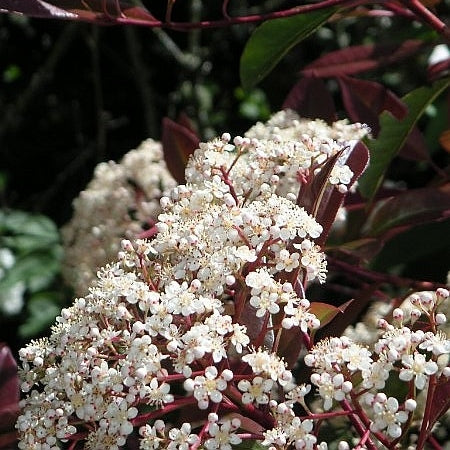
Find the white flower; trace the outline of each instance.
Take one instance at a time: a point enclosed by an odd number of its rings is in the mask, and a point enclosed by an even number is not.
[[[232,445],[237,445],[242,442],[241,438],[237,434],[233,433],[240,427],[240,420],[236,418],[234,419],[225,421],[221,426],[215,422],[209,424],[208,433],[211,437],[205,441],[204,445],[207,450],[212,450],[216,449],[223,450],[232,450]]]
[[[345,381],[344,376],[340,373],[333,376],[326,372],[320,374],[314,373],[311,376],[311,382],[317,386],[319,394],[324,400],[324,409],[328,410],[332,408],[333,400],[342,401],[352,389],[352,383],[349,381]]]
[[[180,428],[170,428],[168,435],[170,441],[167,447],[168,450],[188,450],[192,444],[198,443],[199,439],[198,435],[191,433],[191,424],[184,422]]]
[[[273,380],[278,382],[282,386],[287,384],[292,378],[292,373],[286,369],[286,363],[282,360],[274,353],[270,353],[259,348],[257,351],[254,350],[250,353],[242,357],[242,361],[248,363],[252,369],[253,373],[257,375],[260,374],[265,374]]]
[[[193,392],[194,397],[197,399],[199,409],[207,409],[210,400],[215,403],[220,403],[223,397],[221,391],[224,391],[227,387],[227,383],[233,378],[233,374],[230,370],[226,369],[222,372],[221,376],[218,376],[218,369],[214,366],[208,366],[205,370],[204,375],[196,376],[194,380],[190,378],[184,381],[184,388],[189,392]]]
[[[401,424],[405,423],[408,419],[408,414],[404,411],[399,411],[399,404],[397,399],[393,397],[385,398],[387,397],[382,395],[372,396],[366,396],[366,401],[370,406],[371,404],[374,415],[374,420],[370,427],[372,431],[381,431],[387,428],[387,434],[391,437],[395,439],[401,436],[402,431]]]
[[[404,367],[400,371],[399,378],[404,381],[411,381],[414,377],[414,381],[416,388],[422,390],[425,386],[427,382],[428,376],[435,374],[438,370],[438,366],[434,361],[425,359],[425,356],[419,353],[414,353],[414,355],[402,355],[402,363]]]
[[[239,381],[238,386],[239,390],[243,392],[242,399],[242,403],[247,404],[254,402],[258,404],[266,404],[269,402],[269,398],[268,394],[272,390],[273,384],[273,379],[265,379],[261,377],[257,376],[250,381],[245,379]]]

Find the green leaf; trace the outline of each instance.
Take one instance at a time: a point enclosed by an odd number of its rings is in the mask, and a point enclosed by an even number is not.
[[[368,142],[371,160],[368,168],[361,178],[359,184],[361,194],[366,198],[372,200],[382,183],[388,167],[392,160],[399,152],[413,128],[426,109],[450,84],[450,78],[437,81],[430,87],[421,87],[405,95],[402,99],[408,108],[408,115],[400,121],[396,119],[388,112],[383,112],[380,116],[380,124],[381,130],[377,139]]]
[[[19,327],[19,333],[21,337],[27,338],[38,334],[49,327],[54,321],[56,317],[60,312],[60,308],[61,294],[57,292],[41,292],[41,293],[33,295],[30,299],[27,306],[28,314],[27,320]]]
[[[267,450],[267,446],[263,446],[260,441],[254,440],[243,440],[241,444],[233,446],[233,448],[240,450]]]
[[[264,78],[288,52],[291,48],[307,37],[326,22],[338,10],[335,8],[329,8],[304,14],[295,15],[290,17],[271,20],[263,23],[254,31],[247,43],[242,54],[240,64],[240,72],[241,82],[244,88],[248,89],[254,86]]]
[[[32,292],[36,292],[49,286],[54,279],[56,275],[60,270],[60,263],[58,257],[53,254],[36,253],[24,257],[18,258],[15,264],[11,269],[7,271],[5,275],[0,282],[0,289],[5,289],[14,285],[21,281],[25,282],[28,289]]]

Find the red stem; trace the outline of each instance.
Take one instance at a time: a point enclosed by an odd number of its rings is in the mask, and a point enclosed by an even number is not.
[[[330,7],[339,7],[346,8],[374,3],[380,3],[373,0],[324,0],[324,1],[312,4],[298,6],[284,10],[261,14],[257,14],[245,16],[233,17],[217,20],[208,20],[196,22],[165,22],[156,20],[152,22],[148,20],[125,18],[116,18],[115,22],[121,24],[128,24],[166,28],[181,31],[186,31],[192,29],[199,29],[227,27],[231,25],[249,23],[261,22],[266,20],[280,18],[289,17],[295,15],[302,14]]]
[[[428,389],[425,409],[423,417],[420,431],[416,449],[420,450],[425,447],[425,443],[429,437],[430,429],[432,425],[430,422],[430,417],[433,404],[434,400],[434,396],[437,383],[437,379],[436,375],[432,375],[429,379],[429,385]]]

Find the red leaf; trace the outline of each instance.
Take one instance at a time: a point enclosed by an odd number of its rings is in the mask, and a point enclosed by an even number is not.
[[[200,141],[197,135],[187,127],[175,122],[168,118],[164,118],[163,121],[162,142],[164,155],[168,168],[172,175],[178,183],[182,184],[185,180],[185,167],[190,156],[198,147]]]
[[[376,69],[383,67],[406,58],[423,49],[426,45],[420,40],[407,40],[399,44],[373,44],[349,47],[344,49],[329,53],[306,66],[301,72],[304,76],[313,76],[323,78],[354,74]]]
[[[151,24],[159,24],[159,22],[147,9],[125,2],[118,0],[50,0],[46,1],[42,0],[0,0],[0,11],[18,13],[33,17],[46,18],[52,18],[85,21],[106,24],[121,23],[128,19],[133,20],[137,20],[142,23]]]
[[[16,435],[14,430],[14,426],[19,412],[19,383],[17,371],[17,365],[8,346],[4,344],[0,344],[0,448],[6,448],[6,445],[12,444],[16,439]]]
[[[427,72],[428,81],[433,82],[450,74],[450,58],[443,61],[441,61],[432,65],[428,67]]]
[[[375,137],[379,131],[379,122],[378,117],[381,112],[385,110],[389,111],[393,116],[400,120],[404,118],[407,113],[407,109],[403,102],[392,92],[379,83],[375,82],[342,76],[338,78],[342,94],[344,104],[351,120],[368,124],[371,128]]]
[[[432,427],[441,416],[449,410],[450,406],[450,381],[448,378],[444,381],[438,382],[435,390],[427,428],[430,430]],[[443,375],[440,379],[444,379]]]
[[[394,197],[379,201],[368,218],[363,231],[364,236],[378,237],[384,236],[388,233],[391,238],[396,229],[404,229],[405,226],[409,226],[436,221],[450,216],[450,182],[445,185],[438,187],[431,187],[406,191]]]
[[[335,110],[335,106],[331,95],[328,91],[323,81],[317,78],[311,77],[303,77],[296,83],[289,93],[284,102],[282,108],[285,109],[291,109],[295,111],[302,117],[315,119],[318,118],[322,119],[329,123],[338,119]]]
[[[318,222],[322,225],[323,229],[322,233],[316,241],[318,245],[323,246],[327,238],[339,208],[343,203],[346,194],[338,191],[335,186],[329,184],[328,178],[337,160],[341,155],[337,154],[328,161],[323,167],[318,175],[314,176],[312,182],[303,186],[299,196],[298,204],[315,217]],[[369,159],[368,149],[363,143],[358,142],[348,155],[345,162],[351,169],[354,175],[348,187],[349,188],[353,185],[363,172],[367,166]],[[319,199],[320,203],[316,204]]]

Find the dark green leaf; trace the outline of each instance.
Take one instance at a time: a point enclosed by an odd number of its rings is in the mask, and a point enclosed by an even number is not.
[[[286,54],[291,48],[307,37],[326,22],[336,11],[335,7],[289,17],[272,20],[265,22],[254,31],[246,45],[240,61],[240,72],[241,82],[244,88],[248,89],[254,86],[266,76]]]
[[[421,87],[407,94],[402,99],[408,108],[408,115],[403,119],[399,121],[387,112],[383,112],[380,116],[380,126],[381,130],[377,139],[368,142],[371,160],[369,167],[360,179],[360,192],[366,198],[372,200],[382,183],[388,167],[392,160],[398,153],[406,141],[409,134],[427,107],[447,88],[450,83],[450,78],[446,78],[435,83],[430,87]]]

